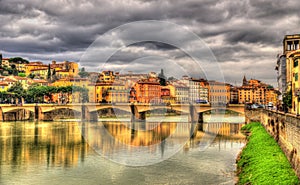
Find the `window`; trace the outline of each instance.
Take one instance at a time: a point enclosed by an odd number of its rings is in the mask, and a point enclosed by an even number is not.
[[[298,65],[298,59],[294,60],[294,67],[297,67]]]
[[[295,81],[298,81],[298,73],[295,73]]]

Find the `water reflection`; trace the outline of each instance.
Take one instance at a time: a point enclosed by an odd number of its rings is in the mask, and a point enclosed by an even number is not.
[[[201,184],[192,174],[198,175],[208,173],[205,169],[202,172],[202,167],[206,166],[205,156],[214,156],[219,160],[214,163],[210,157],[209,165],[218,166],[224,170],[228,169],[228,161],[234,161],[239,148],[243,146],[244,138],[239,131],[243,124],[219,123],[204,123],[201,128],[196,124],[176,122],[156,123],[136,123],[133,125],[129,122],[118,122],[108,121],[110,122],[84,123],[79,126],[77,122],[16,122],[12,123],[6,122],[0,124],[0,184],[18,183],[27,184],[35,184],[30,179],[36,180],[37,184],[60,184],[65,181],[66,184],[72,184],[81,182],[84,184],[96,184],[86,179],[95,179],[97,184],[118,184],[116,178],[126,183],[127,179],[126,177],[130,176],[130,183],[137,184],[149,183],[149,177],[153,182],[160,183],[166,183],[166,179],[157,179],[156,173],[166,173],[179,174],[185,181],[194,184]],[[135,168],[128,167],[112,163],[96,154],[98,153],[107,158],[127,164],[135,158],[139,158],[135,164],[140,164],[139,161],[151,160],[151,163],[156,160],[165,161],[152,166]],[[210,135],[216,136],[210,144],[210,148],[203,153],[199,153],[203,144]],[[192,165],[196,170],[188,173],[180,169],[189,169]],[[123,175],[113,178],[111,174],[118,174],[121,168]],[[146,179],[137,178],[136,175],[146,174],[148,174]],[[219,172],[209,175],[218,175],[219,181],[222,182]],[[217,157],[215,151],[219,151],[222,158]],[[46,180],[50,174],[52,178],[50,181]],[[174,157],[167,159],[175,153],[174,152],[178,154]],[[215,183],[216,178],[212,178],[211,183]],[[199,166],[193,166],[193,163],[199,164]],[[96,171],[101,171],[101,174],[97,174]],[[230,155],[226,157],[228,150]],[[69,173],[69,177],[66,176],[65,173]],[[233,177],[225,178],[227,180]],[[162,169],[169,170],[167,172]],[[233,157],[231,152],[234,152]]]
[[[59,123],[55,122],[51,123],[37,123],[21,122],[11,123],[3,122],[0,127],[0,144],[1,148],[0,152],[1,166],[6,165],[11,165],[11,168],[17,168],[31,164],[36,164],[47,165],[47,167],[56,166],[70,167],[76,165],[76,164],[80,156],[83,160],[87,152],[87,145],[81,135],[75,123]]]

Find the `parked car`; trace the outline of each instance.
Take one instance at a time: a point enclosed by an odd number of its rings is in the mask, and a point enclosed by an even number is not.
[[[273,109],[273,105],[274,106],[272,102],[269,102],[267,106],[268,106],[269,109]]]

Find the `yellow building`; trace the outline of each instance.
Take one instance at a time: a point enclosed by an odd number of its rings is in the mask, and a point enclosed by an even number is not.
[[[99,76],[99,81],[101,82],[110,83],[114,82],[116,76],[115,75],[113,71],[102,71],[100,75]]]
[[[44,79],[47,79],[48,72],[48,68],[41,68],[37,69],[34,69],[30,70],[30,74],[34,74],[36,78],[37,77]]]
[[[163,103],[168,104],[175,104],[176,102],[175,92],[175,88],[174,86],[169,84],[170,85],[164,86],[162,86],[161,89],[161,98],[163,102]]]
[[[290,67],[291,76],[290,79],[291,80],[290,85],[291,83],[289,90],[292,90],[292,108],[291,112],[296,114],[300,114],[300,106],[299,102],[300,94],[300,88],[299,73],[300,51],[300,50],[296,50],[296,51],[291,52],[288,54],[287,55],[287,59],[291,65],[289,65]]]
[[[62,78],[66,78],[74,75],[70,75],[70,72],[67,70],[63,69],[62,70],[58,70],[56,71],[56,75],[59,79]]]
[[[96,86],[95,85],[97,84],[92,83],[88,84],[87,88],[88,88],[89,103],[90,102],[94,103],[97,102],[96,99]]]
[[[51,86],[60,87],[72,86],[76,86],[83,87],[88,89],[89,82],[87,79],[83,78],[62,78],[64,79],[60,79],[51,84]],[[55,94],[52,99],[53,99],[54,102],[62,103],[60,102],[71,103],[76,103],[81,102],[81,98],[82,98],[79,92],[73,92],[67,94],[59,93]]]
[[[25,72],[26,76],[30,75],[32,70],[41,69],[47,68],[49,66],[47,65],[46,65],[41,62],[30,62],[29,64],[25,64]]]
[[[4,66],[8,67],[9,65],[9,58],[2,58],[2,62],[1,66],[4,67]]]
[[[221,82],[212,81],[208,81],[207,86],[209,93],[209,102],[216,105],[221,104],[221,105],[228,104],[230,101],[230,84],[225,83]]]
[[[52,74],[53,72],[54,68],[56,72],[56,76],[59,78],[64,78],[68,77],[73,78],[78,77],[78,71],[79,73],[78,65],[76,62],[72,62],[66,61],[59,63],[55,62],[57,61],[52,61],[51,65],[50,63],[50,69]],[[25,64],[25,72],[26,76],[27,76],[32,73],[36,73],[45,77],[43,78],[46,78],[47,77],[49,64],[48,65],[41,62],[30,62],[29,64]]]
[[[300,92],[299,87],[300,89],[299,78],[299,68],[300,48],[300,34],[296,34],[294,35],[286,35],[283,40],[283,56],[285,56],[286,57],[285,61],[286,65],[286,84],[284,84],[286,87],[286,93],[291,91],[292,93],[292,107],[291,112],[296,114],[300,114],[300,107],[299,102]]]
[[[29,83],[27,83],[31,80],[29,78],[16,76],[9,76],[5,78],[5,81],[12,81],[21,83],[23,88],[26,89],[29,87]],[[9,79],[11,80],[8,80]]]
[[[4,82],[0,82],[0,92],[7,91],[8,89],[8,84]]]
[[[24,71],[24,73],[26,69],[25,66],[27,64],[23,63],[17,63],[19,64],[15,64],[17,70],[20,71]]]
[[[101,82],[103,83],[96,83],[95,88],[95,102],[112,103],[128,103],[129,101],[129,90],[128,90],[123,82],[107,83],[105,83]]]
[[[88,80],[89,79],[83,78],[64,78],[60,79],[52,83],[52,85],[57,87],[70,86],[74,86],[87,87],[89,83]]]

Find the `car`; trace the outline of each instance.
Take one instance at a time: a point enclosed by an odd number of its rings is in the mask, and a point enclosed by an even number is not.
[[[267,106],[268,108],[272,109],[273,107],[273,103],[271,102],[269,102]]]
[[[207,104],[209,103],[205,100],[196,100],[196,103],[199,104]]]

